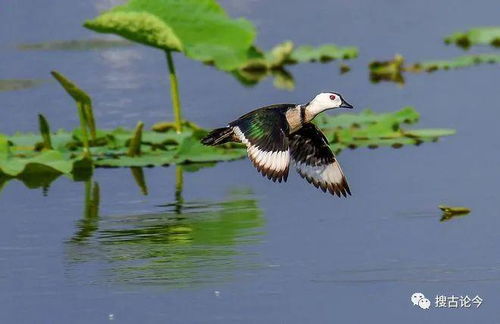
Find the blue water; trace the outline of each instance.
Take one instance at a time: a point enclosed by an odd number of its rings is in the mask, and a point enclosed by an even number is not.
[[[100,185],[99,212],[85,214],[85,184],[61,177],[46,190],[30,190],[17,180],[7,183],[0,194],[0,323],[76,323],[103,322],[240,323],[421,322],[489,323],[497,321],[500,283],[499,228],[497,193],[500,159],[497,126],[500,116],[498,83],[500,72],[497,66],[481,66],[459,70],[407,76],[404,88],[390,83],[371,84],[366,65],[373,59],[389,59],[398,52],[409,61],[449,58],[464,54],[462,50],[442,44],[444,35],[476,26],[498,25],[498,1],[325,1],[292,2],[250,0],[221,2],[232,16],[247,16],[259,29],[258,43],[266,49],[288,38],[298,44],[316,45],[328,42],[360,46],[360,58],[349,63],[353,71],[340,76],[336,62],[326,65],[307,64],[291,67],[297,86],[292,92],[275,89],[269,79],[252,88],[244,88],[229,75],[175,55],[185,116],[207,128],[219,126],[255,107],[276,102],[306,102],[320,90],[336,90],[359,109],[369,107],[382,113],[412,104],[421,114],[420,127],[455,128],[457,135],[415,148],[342,151],[339,157],[354,195],[348,199],[337,199],[320,192],[295,175],[285,184],[274,184],[258,175],[247,159],[183,174],[182,195],[176,185],[176,167],[144,169],[149,195],[144,196],[128,169],[97,169],[92,180]],[[139,118],[148,125],[171,117],[165,61],[161,52],[138,46],[82,51],[20,51],[18,44],[97,37],[80,24],[116,1],[6,1],[0,7],[0,79],[42,79],[48,82],[25,90],[0,92],[0,132],[36,131],[36,114],[43,111],[54,129],[78,125],[72,101],[49,76],[49,70],[58,69],[92,94],[99,127],[134,126]],[[479,309],[434,309],[435,295],[481,296],[484,301]],[[439,203],[471,207],[472,214],[440,222]],[[409,297],[416,291],[424,293],[434,305],[427,312],[412,305]],[[477,48],[470,52],[491,52],[495,49]]]

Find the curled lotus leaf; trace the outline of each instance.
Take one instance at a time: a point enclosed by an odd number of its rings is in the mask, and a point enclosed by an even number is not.
[[[165,50],[182,52],[190,58],[207,63],[214,64],[221,70],[233,70],[244,64],[247,59],[247,52],[252,45],[255,37],[255,30],[252,24],[244,19],[231,19],[215,0],[130,0],[125,4],[116,7],[91,20],[85,22],[84,26],[98,32],[116,34],[132,41]]]

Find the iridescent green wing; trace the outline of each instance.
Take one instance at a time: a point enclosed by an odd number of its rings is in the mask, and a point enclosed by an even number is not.
[[[278,180],[279,182],[287,180],[290,158],[288,137],[289,129],[284,113],[289,105],[281,105],[260,109],[252,112],[231,123],[229,126],[233,128],[233,132],[239,139],[243,143],[247,146],[248,156],[258,170],[265,176],[274,181]]]

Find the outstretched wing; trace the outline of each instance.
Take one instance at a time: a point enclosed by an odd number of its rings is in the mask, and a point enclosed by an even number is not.
[[[268,110],[262,109],[246,115],[230,124],[234,133],[239,139],[243,143],[247,146],[248,156],[258,171],[274,181],[278,180],[279,182],[287,180],[288,174],[290,157],[288,136],[288,125],[284,115],[277,111]]]
[[[313,124],[305,124],[302,128],[290,136],[290,148],[291,156],[296,165],[297,172],[310,183],[326,192],[327,189],[332,195],[343,196],[351,195],[347,182],[339,163],[330,148],[327,140],[323,133]]]

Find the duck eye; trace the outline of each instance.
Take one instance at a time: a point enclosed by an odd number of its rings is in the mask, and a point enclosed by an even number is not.
[[[334,95],[330,95],[330,99],[333,100],[335,100],[336,96]]]

